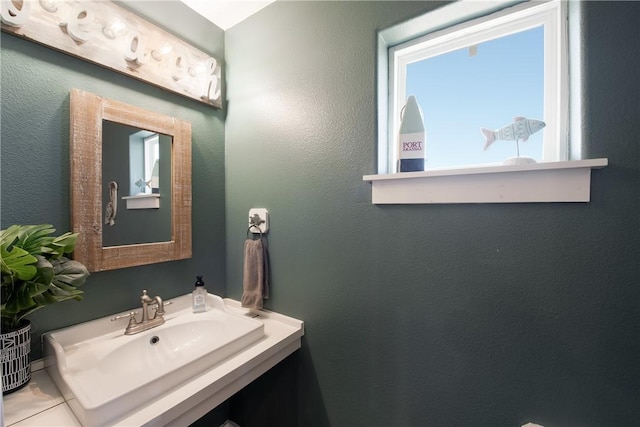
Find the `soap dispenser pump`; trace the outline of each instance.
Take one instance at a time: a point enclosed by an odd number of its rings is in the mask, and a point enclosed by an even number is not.
[[[195,288],[192,293],[192,307],[193,313],[198,313],[207,311],[207,292],[204,286],[205,285],[202,279],[203,276],[197,276],[197,279],[195,283]]]

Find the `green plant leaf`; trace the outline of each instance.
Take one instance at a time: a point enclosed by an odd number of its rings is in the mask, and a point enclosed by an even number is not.
[[[64,254],[70,253],[74,250],[78,235],[77,233],[72,233],[68,232],[55,238],[49,245],[46,249],[47,253],[49,253],[56,258],[60,257]]]
[[[13,294],[7,302],[3,310],[9,313],[19,313],[20,311],[28,309],[36,305],[36,304],[33,300],[29,294],[29,290],[27,286],[23,286],[15,289]]]
[[[77,261],[67,259],[64,257],[53,262],[54,274],[52,281],[53,284],[65,290],[73,290],[85,283],[89,273],[85,266],[81,263]]]
[[[12,296],[12,298],[8,299],[6,303],[2,305],[2,311],[3,317],[9,317],[14,315],[18,313],[19,311],[19,304],[17,296]]]
[[[78,234],[69,232],[56,237],[51,236],[56,230],[48,223],[38,225],[14,225],[4,230],[0,230],[0,261],[2,276],[0,282],[1,287],[0,304],[1,309],[0,324],[2,330],[13,330],[17,328],[22,318],[47,305],[71,299],[83,300],[83,292],[76,288],[85,283],[89,273],[85,266],[79,262],[67,259],[63,255],[74,250]]]
[[[36,303],[40,305],[49,305],[58,302],[58,300],[49,292],[45,292],[41,294],[33,297],[33,298]]]
[[[54,240],[55,238],[48,236],[56,231],[50,224],[42,224],[40,225],[32,225],[22,226],[22,227],[18,235],[18,239],[14,244],[24,249],[34,255],[43,253],[46,249]]]
[[[56,260],[50,261],[41,255],[36,255],[37,261],[36,266],[37,272],[30,281],[43,284],[48,286],[54,278],[55,272],[54,265],[51,263]]]
[[[45,293],[49,290],[49,286],[45,284],[39,283],[27,283],[26,285],[29,295],[33,298],[40,295]]]
[[[1,264],[2,275],[7,274],[12,278],[20,280],[29,280],[36,274],[37,270],[33,264],[37,262],[37,258],[21,248],[13,246],[9,252],[3,244],[0,248]]]
[[[13,225],[8,228],[4,230],[0,230],[0,245],[7,248],[10,247],[17,238],[21,227],[17,225]]]

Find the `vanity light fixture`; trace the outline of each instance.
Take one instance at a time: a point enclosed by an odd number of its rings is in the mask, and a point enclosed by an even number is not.
[[[125,32],[126,26],[124,22],[119,18],[115,18],[107,25],[103,28],[102,32],[107,38],[112,40],[121,35]]]
[[[40,4],[46,11],[51,12],[56,12],[58,8],[59,0],[40,0]]]
[[[110,1],[58,0],[23,1],[11,0],[3,1],[0,10],[2,31],[36,42],[74,56],[218,108],[222,108],[221,89],[221,67],[216,59]]]
[[[160,61],[165,57],[172,52],[173,48],[172,44],[166,43],[163,45],[158,49],[156,49],[152,50],[151,55],[156,61]]]

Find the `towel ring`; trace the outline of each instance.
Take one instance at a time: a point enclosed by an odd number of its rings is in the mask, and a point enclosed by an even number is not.
[[[257,225],[252,224],[252,225],[249,226],[247,230],[247,237],[249,237],[249,233],[256,234],[256,233],[251,232],[251,229],[256,227],[260,235],[260,239],[262,239],[263,235],[261,228]]]

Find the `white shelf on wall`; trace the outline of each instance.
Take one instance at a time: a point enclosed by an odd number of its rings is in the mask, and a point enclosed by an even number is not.
[[[519,203],[542,202],[590,202],[590,192],[591,170],[603,168],[608,165],[608,158],[515,165],[480,166],[452,169],[429,170],[422,172],[408,172],[380,175],[365,175],[362,180],[372,182],[372,204],[425,204],[468,203]]]

